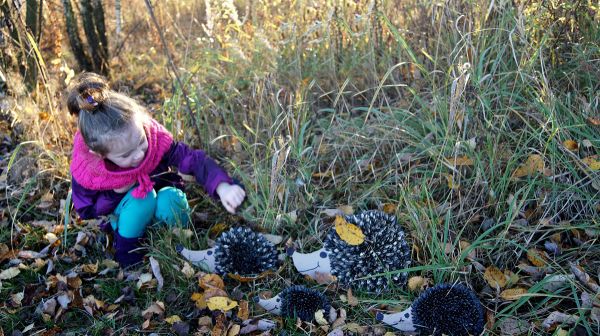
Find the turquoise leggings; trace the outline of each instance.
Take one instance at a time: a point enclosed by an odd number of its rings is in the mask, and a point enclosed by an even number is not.
[[[165,224],[169,226],[188,226],[190,210],[185,193],[178,189],[173,187],[166,187],[159,190],[158,193],[154,190],[148,193],[145,198],[141,199],[135,198],[131,195],[133,188],[125,195],[111,216],[111,224],[113,229],[123,237],[128,238],[138,238],[143,236],[146,229],[152,222]]]

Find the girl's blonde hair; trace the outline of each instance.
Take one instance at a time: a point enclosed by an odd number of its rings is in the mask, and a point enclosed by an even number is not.
[[[78,116],[78,127],[87,146],[95,152],[105,156],[108,152],[111,140],[115,140],[117,135],[136,123],[144,121],[148,116],[145,108],[129,97],[110,89],[105,78],[95,73],[85,72],[76,77],[69,85],[67,97],[67,108],[71,114]]]

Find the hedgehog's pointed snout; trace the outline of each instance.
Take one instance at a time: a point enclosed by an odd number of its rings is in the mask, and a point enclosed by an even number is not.
[[[384,314],[380,312],[379,311],[376,315],[376,320],[379,321],[383,321],[384,318]]]
[[[324,249],[326,248],[322,248],[318,250],[311,253],[304,254],[296,252],[291,255],[295,267],[301,274],[316,278],[317,273],[326,274],[331,274],[330,252]]]
[[[178,252],[186,259],[195,265],[206,268],[209,272],[214,272],[216,267],[215,253],[215,248],[204,250],[189,250],[181,246],[176,246]]]

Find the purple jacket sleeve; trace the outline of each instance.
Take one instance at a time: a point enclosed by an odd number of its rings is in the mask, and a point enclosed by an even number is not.
[[[119,194],[111,190],[105,191],[99,191],[87,189],[83,187],[72,178],[72,200],[76,211],[82,219],[88,219],[97,218],[100,216],[104,216],[112,213],[117,206],[124,195]]]
[[[174,142],[170,150],[167,155],[169,165],[177,168],[180,173],[194,175],[197,182],[204,187],[205,191],[213,198],[218,199],[216,192],[217,186],[223,182],[233,184],[233,180],[229,176],[218,164],[203,151],[190,149],[187,145],[181,142]]]

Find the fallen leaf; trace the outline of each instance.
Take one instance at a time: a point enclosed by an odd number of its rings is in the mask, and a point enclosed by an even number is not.
[[[280,244],[283,240],[283,237],[279,235],[276,235],[263,233],[262,236],[268,241],[275,245],[276,245]]]
[[[222,313],[216,317],[216,322],[212,330],[211,331],[211,336],[222,336],[225,330],[225,326],[226,316]]]
[[[503,288],[506,286],[507,280],[505,274],[496,267],[494,266],[491,266],[487,267],[484,273],[484,278],[493,289],[499,288]]]
[[[577,142],[569,139],[570,140],[566,140],[563,142],[563,146],[568,149],[568,150],[573,151],[577,150],[578,148],[579,147]]]
[[[248,319],[249,317],[249,302],[245,300],[243,300],[239,302],[239,308],[237,313],[237,317],[241,320],[243,321]]]
[[[139,277],[136,287],[139,289],[145,284],[152,280],[152,274],[148,273],[142,273]]]
[[[204,289],[213,288],[225,289],[224,283],[222,279],[219,275],[215,274],[206,274],[199,279],[199,286]]]
[[[148,320],[149,319],[155,314],[161,317],[164,313],[165,309],[164,303],[160,301],[155,301],[157,302],[152,303],[148,308],[141,313],[141,314],[143,318]]]
[[[24,292],[18,292],[20,293],[12,294],[11,297],[11,305],[14,307],[19,307],[22,305],[22,301],[24,297]]]
[[[209,237],[214,238],[218,237],[222,232],[226,231],[229,227],[230,226],[224,223],[217,223],[210,228],[208,232],[209,236]]]
[[[70,293],[65,292],[57,297],[57,301],[63,309],[68,309],[68,306],[69,304],[72,300],[69,294]]]
[[[529,325],[524,321],[519,319],[509,318],[505,318],[499,322],[499,325],[502,335],[520,335],[527,332],[529,329]]]
[[[339,211],[340,209],[344,215],[352,215],[354,212],[354,210],[352,206],[348,205],[342,205],[338,207]]]
[[[227,333],[227,336],[235,336],[239,335],[241,327],[237,324],[233,324],[229,329]]]
[[[329,324],[327,320],[324,317],[324,313],[323,309],[319,309],[314,313],[315,321],[320,325],[327,325]]]
[[[353,295],[352,290],[350,287],[347,291],[347,296],[348,304],[351,306],[357,306],[359,303],[356,297]]]
[[[527,258],[534,266],[539,267],[543,267],[547,265],[547,263],[544,256],[545,254],[544,252],[535,248],[530,248],[527,252]]]
[[[194,270],[188,262],[184,262],[184,266],[182,267],[181,271],[184,275],[187,278],[191,278],[194,276],[195,272]]]
[[[6,269],[1,272],[0,273],[0,280],[6,280],[11,279],[15,277],[20,274],[20,271],[18,267],[11,267],[7,269]]]
[[[49,232],[45,234],[44,237],[50,244],[52,244],[58,240],[58,237],[54,234],[55,233]]]
[[[394,215],[399,205],[391,203],[387,203],[383,205],[383,212],[388,213],[386,214]]]
[[[446,178],[447,182],[447,185],[449,189],[456,190],[460,188],[460,185],[454,182],[454,180],[453,175],[446,173],[441,174]]]
[[[203,309],[207,307],[205,298],[203,293],[193,293],[191,297],[191,300],[195,302],[196,307],[199,309]]]
[[[469,166],[473,165],[474,161],[465,155],[461,156],[453,157],[446,158],[446,159],[451,167]]]
[[[570,315],[555,311],[550,314],[542,323],[542,327],[548,330],[552,329],[556,324],[567,324],[569,325],[574,324],[578,321],[578,317],[573,315]]]
[[[595,126],[600,126],[600,118],[596,117],[588,117],[587,119],[589,123]]]
[[[97,261],[95,264],[85,264],[82,266],[82,270],[85,274],[86,273],[94,274],[98,272],[98,267],[99,265]]]
[[[172,329],[177,335],[181,336],[185,336],[189,335],[190,327],[188,323],[181,321],[177,322],[176,322],[172,325]]]
[[[346,242],[351,245],[361,245],[364,241],[365,237],[361,229],[357,226],[353,224],[349,223],[341,216],[336,216],[335,223],[334,221],[336,233],[340,236],[340,238]]]
[[[174,235],[185,238],[190,238],[194,235],[193,234],[192,230],[188,229],[183,229],[178,227],[174,227],[172,231]]]
[[[600,170],[600,162],[597,155],[593,155],[595,156],[589,156],[582,159],[582,162],[586,164],[591,170]]]
[[[521,177],[534,175],[536,173],[544,173],[544,162],[543,157],[537,154],[533,154],[528,157],[527,161],[514,171],[511,178],[521,178]]]
[[[212,297],[206,300],[207,306],[210,310],[217,310],[228,311],[238,306],[237,302],[230,299],[230,298],[222,296],[215,296],[217,297]]]
[[[337,277],[336,277],[329,273],[316,271],[314,277],[306,276],[307,280],[313,279],[314,280],[319,284],[329,284],[334,282],[337,281]]]
[[[515,288],[507,289],[503,291],[500,293],[500,297],[508,301],[513,301],[518,299],[527,293],[527,288],[517,287]]]
[[[203,294],[204,295],[204,299],[207,300],[212,297],[217,297],[221,296],[224,297],[228,297],[228,295],[226,291],[222,289],[218,288],[208,288],[210,289],[206,289]]]
[[[157,291],[161,291],[162,288],[164,284],[164,280],[161,273],[160,266],[158,262],[155,258],[151,256],[149,259],[152,271],[154,275],[154,276],[157,280],[158,285],[157,286]]]
[[[177,315],[173,315],[168,317],[164,319],[164,321],[172,325],[177,322],[180,322],[181,320],[181,318]]]
[[[353,333],[362,334],[365,332],[366,328],[358,324],[353,322],[354,323],[349,323],[344,326],[344,329],[349,332]]]
[[[421,289],[425,283],[425,278],[424,278],[420,276],[414,276],[408,279],[408,283],[407,285],[409,290],[413,292]]]

